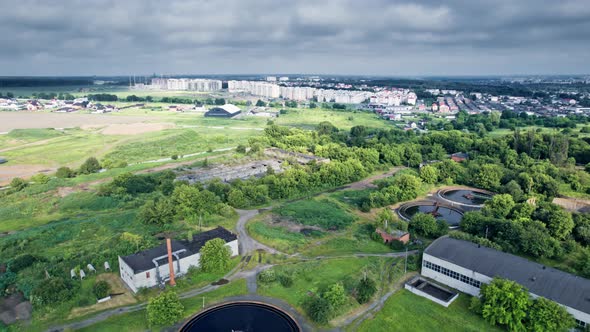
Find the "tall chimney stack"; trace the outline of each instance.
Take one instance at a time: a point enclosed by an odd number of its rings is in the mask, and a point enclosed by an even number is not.
[[[169,284],[172,286],[176,285],[174,272],[174,268],[172,254],[172,249],[171,240],[172,239],[168,238],[166,239],[167,245],[168,259],[170,275],[170,280]]]

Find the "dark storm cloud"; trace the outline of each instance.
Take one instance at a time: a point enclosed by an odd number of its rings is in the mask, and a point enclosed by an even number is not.
[[[39,74],[114,74],[162,72],[167,73],[241,73],[264,72],[339,73],[399,75],[590,72],[587,59],[590,55],[590,7],[587,0],[567,1],[513,0],[477,1],[452,1],[322,0],[281,1],[269,0],[200,0],[195,1],[119,0],[3,0],[0,5],[0,75]]]

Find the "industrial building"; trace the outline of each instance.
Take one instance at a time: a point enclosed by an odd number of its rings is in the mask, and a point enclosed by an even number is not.
[[[237,236],[221,226],[215,229],[194,235],[192,241],[168,240],[170,247],[166,243],[156,247],[123,257],[119,256],[120,275],[122,279],[133,292],[137,292],[141,288],[150,288],[159,285],[163,285],[166,281],[171,280],[176,276],[181,276],[187,273],[190,267],[198,267],[200,260],[200,249],[204,246],[207,241],[218,238],[222,239],[226,242],[226,246],[230,248],[232,257],[238,255],[238,241]],[[169,262],[172,262],[173,267],[171,268]]]
[[[510,254],[469,242],[444,236],[434,241],[423,253],[422,270],[422,275],[437,282],[474,296],[479,296],[481,285],[492,281],[495,276],[514,281],[527,288],[533,298],[542,297],[553,301],[563,306],[575,319],[579,327],[584,327],[590,323],[590,280],[577,276]]]
[[[225,104],[225,105],[212,108],[203,115],[206,117],[225,117],[230,118],[235,116],[241,113],[241,109],[234,105],[230,104]]]

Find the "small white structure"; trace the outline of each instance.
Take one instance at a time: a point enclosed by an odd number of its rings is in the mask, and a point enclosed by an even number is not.
[[[83,269],[80,269],[80,277],[82,280],[85,279],[86,275]]]
[[[71,269],[71,278],[74,279],[77,277],[75,269]]]
[[[422,267],[421,274],[437,282],[474,296],[479,296],[480,289],[483,284],[491,282],[494,277],[500,277],[514,281],[528,289],[532,298],[543,297],[549,299],[563,306],[575,319],[578,326],[583,329],[590,323],[590,280],[577,276],[513,255],[467,241],[455,239],[445,236],[434,241],[423,253]]]
[[[170,278],[170,270],[168,260],[168,253],[166,243],[159,246],[124,257],[119,256],[120,276],[133,292],[137,292],[141,288],[150,288],[165,283]],[[174,272],[176,277],[182,276],[187,273],[190,267],[194,266],[198,267],[200,259],[200,250],[208,240],[219,238],[226,242],[226,246],[230,248],[232,257],[238,255],[238,241],[237,236],[221,226],[215,229],[194,235],[192,241],[185,241],[171,240],[171,253],[173,257]]]
[[[90,272],[92,272],[96,273],[96,269],[90,264],[87,264],[87,268],[88,268]]]
[[[104,263],[104,267],[105,271],[110,271],[111,269],[109,264],[108,261],[105,261]]]

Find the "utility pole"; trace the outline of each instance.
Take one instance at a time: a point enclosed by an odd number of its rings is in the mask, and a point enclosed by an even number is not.
[[[408,252],[408,248],[406,247],[405,259],[404,272],[404,276],[407,272],[407,266]]]
[[[486,226],[485,237],[487,240],[488,236],[488,226]]]

